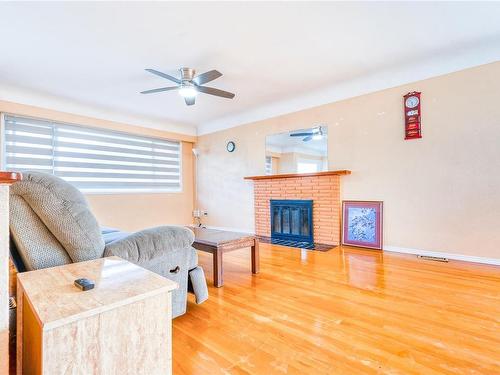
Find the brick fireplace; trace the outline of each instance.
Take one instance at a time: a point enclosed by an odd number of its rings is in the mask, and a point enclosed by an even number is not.
[[[348,170],[298,174],[256,176],[245,178],[254,181],[255,229],[257,235],[271,237],[271,221],[270,200],[313,200],[313,234],[314,242],[331,245],[338,245],[340,241],[341,202],[340,197],[340,180],[342,175],[350,174]]]

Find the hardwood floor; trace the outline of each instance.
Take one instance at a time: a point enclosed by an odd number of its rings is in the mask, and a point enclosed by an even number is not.
[[[325,252],[305,251],[265,244],[260,244],[261,274],[251,275],[249,250],[231,252],[224,258],[225,286],[219,289],[210,286],[210,299],[202,305],[189,304],[187,314],[174,320],[174,374],[260,374],[500,374],[500,267],[453,261],[442,263],[418,259],[414,256],[344,247]],[[200,262],[211,282],[211,255],[199,252]]]

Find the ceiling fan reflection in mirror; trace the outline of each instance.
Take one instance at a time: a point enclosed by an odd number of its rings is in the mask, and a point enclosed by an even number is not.
[[[301,141],[307,142],[313,140],[319,140],[323,138],[324,132],[321,126],[320,126],[313,128],[309,131],[305,132],[291,133],[290,136],[293,137],[304,137]]]
[[[190,68],[179,68],[181,75],[180,79],[153,69],[145,69],[146,71],[171,81],[177,84],[176,86],[166,87],[142,91],[141,94],[146,94],[177,90],[184,99],[187,106],[194,105],[196,96],[199,92],[220,97],[231,99],[235,97],[235,94],[222,90],[202,85],[223,76],[218,70],[212,70],[199,75],[195,76],[195,70]]]

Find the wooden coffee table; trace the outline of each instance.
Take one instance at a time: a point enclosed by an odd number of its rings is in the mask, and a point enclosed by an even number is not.
[[[258,239],[253,235],[242,233],[203,228],[195,227],[191,227],[195,235],[195,240],[193,247],[201,251],[208,252],[213,255],[213,270],[214,286],[219,287],[223,286],[223,253],[247,247],[251,247],[251,263],[252,273],[256,275],[259,271],[259,246]]]

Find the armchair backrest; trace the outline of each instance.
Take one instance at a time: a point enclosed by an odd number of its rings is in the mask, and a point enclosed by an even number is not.
[[[98,222],[90,210],[88,203],[82,193],[72,185],[61,179],[52,175],[39,172],[25,172],[22,180],[12,185],[10,191],[10,230],[12,239],[27,270],[32,270],[99,258],[103,256],[105,245]]]

